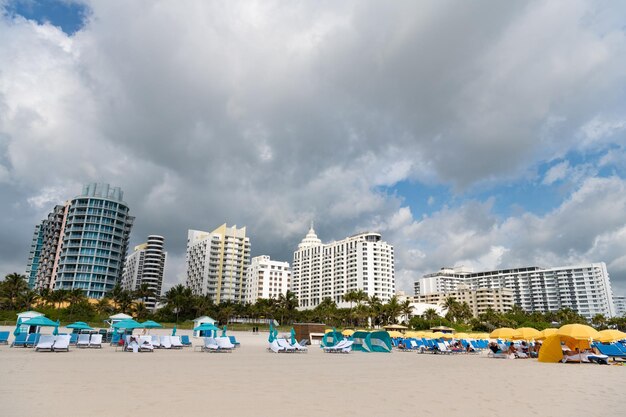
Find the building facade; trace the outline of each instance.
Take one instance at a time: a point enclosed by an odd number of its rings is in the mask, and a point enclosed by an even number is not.
[[[395,293],[394,256],[393,246],[383,241],[380,234],[368,232],[355,235],[339,241],[323,244],[312,227],[294,253],[292,268],[292,290],[298,298],[300,308],[311,309],[317,306],[326,298],[330,298],[340,307],[350,307],[343,299],[343,294],[353,290],[362,290],[369,296],[377,296],[383,303],[388,301]]]
[[[136,291],[144,284],[154,293],[154,297],[145,297],[144,302],[148,309],[154,310],[162,292],[162,287],[166,258],[167,254],[164,250],[164,237],[157,235],[150,235],[145,243],[136,246],[132,254],[127,257],[124,266],[121,285],[125,290]]]
[[[288,262],[284,262],[271,260],[269,256],[262,255],[252,258],[246,273],[245,284],[245,294],[244,301],[248,303],[255,303],[259,298],[269,299],[271,298],[275,299],[279,298],[281,294],[285,295],[290,288],[291,284],[291,270]]]
[[[129,208],[123,200],[123,191],[118,187],[111,187],[107,184],[93,183],[84,186],[81,194],[63,205],[57,205],[35,232],[35,236],[42,238],[38,259],[35,251],[31,248],[29,277],[35,275],[35,288],[64,289],[82,289],[89,298],[101,298],[120,281],[130,233],[134,218],[129,215]]]
[[[224,224],[211,232],[206,232],[195,230],[188,230],[186,261],[187,265],[187,280],[186,285],[197,295],[209,295],[217,303],[224,301],[231,301],[238,302],[243,301],[245,294],[245,275],[250,262],[250,241],[246,234],[246,228],[228,227]]]
[[[510,310],[514,305],[514,294],[513,290],[506,288],[483,288],[471,289],[462,287],[454,291],[415,295],[414,301],[420,303],[436,304],[442,307],[450,296],[460,303],[467,303],[471,310],[474,318],[490,309],[494,311],[503,313]]]
[[[608,317],[614,316],[615,312],[609,276],[604,262],[580,265],[549,268],[529,267],[478,272],[473,272],[463,268],[443,268],[438,272],[426,275],[415,282],[415,296],[436,293],[449,293],[457,290],[462,286],[472,289],[484,288],[489,289],[508,288],[513,290],[514,303],[529,312],[538,311],[545,312],[568,308],[589,319],[596,314],[602,314]]]
[[[614,305],[615,309],[615,316],[617,317],[621,317],[626,316],[626,296],[618,296],[614,295],[613,298]]]
[[[30,250],[29,255],[26,272],[27,281],[30,289],[36,288],[36,279],[39,266],[41,251],[43,244],[43,232],[42,228],[44,220],[41,225],[35,225],[35,230],[34,232]]]

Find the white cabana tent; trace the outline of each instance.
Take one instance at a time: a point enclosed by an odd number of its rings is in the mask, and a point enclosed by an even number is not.
[[[106,321],[111,327],[116,323],[125,320],[133,319],[132,316],[123,313],[119,313],[108,317],[110,318]]]
[[[217,321],[208,316],[202,316],[193,320],[194,324],[194,329],[202,324],[208,323],[214,325],[215,325],[216,322]],[[194,337],[199,337],[199,331],[194,331],[193,334]]]
[[[22,323],[33,318],[41,316],[44,316],[44,314],[34,311],[27,311],[17,314],[18,320],[21,319]],[[38,326],[21,325],[20,328],[20,332],[28,334],[29,333],[33,333],[39,331]]]

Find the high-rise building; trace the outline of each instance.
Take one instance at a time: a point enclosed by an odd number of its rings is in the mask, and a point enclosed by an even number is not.
[[[614,295],[613,298],[614,305],[615,309],[615,316],[617,317],[621,317],[626,315],[626,296],[618,296]]]
[[[82,289],[89,298],[101,298],[120,281],[130,233],[134,217],[129,216],[129,208],[123,200],[123,191],[118,187],[111,187],[107,184],[93,184],[84,185],[82,193],[65,204],[56,206],[49,216],[36,229],[29,259],[29,276],[35,275],[34,287],[38,288],[61,289]],[[36,241],[41,238],[38,257]]]
[[[31,289],[35,288],[37,272],[39,267],[40,257],[41,251],[43,244],[43,233],[42,226],[44,221],[42,221],[42,224],[35,226],[35,230],[33,236],[27,265],[26,274],[28,284]]]
[[[330,298],[341,307],[347,307],[351,305],[343,300],[343,295],[352,290],[362,290],[369,296],[375,296],[385,303],[395,294],[394,253],[393,246],[383,241],[380,234],[370,232],[362,233],[334,242],[323,244],[312,227],[294,253],[292,268],[292,290],[298,298],[300,308],[309,309],[316,307],[326,298]]]
[[[445,305],[446,300],[451,297],[460,303],[467,303],[474,318],[490,309],[494,311],[503,313],[510,310],[514,306],[513,290],[506,288],[483,288],[471,289],[460,286],[457,290],[449,292],[443,292],[415,295],[413,300],[418,303],[436,304],[441,306]]]
[[[144,284],[154,293],[154,297],[146,297],[144,300],[145,304],[148,309],[155,309],[156,305],[161,294],[164,270],[167,254],[164,250],[164,237],[156,235],[150,235],[145,243],[136,246],[133,253],[129,255],[126,259],[122,276],[122,287],[127,290],[136,291]]]
[[[255,303],[258,299],[263,298],[267,299],[272,298],[277,299],[281,294],[285,295],[290,288],[291,280],[291,270],[288,262],[283,262],[271,260],[269,256],[264,255],[252,258],[246,273],[245,286],[245,294],[244,301],[248,303]]]
[[[206,232],[195,230],[188,230],[187,251],[186,257],[187,265],[187,286],[191,288],[194,294],[201,295],[209,295],[217,303],[224,301],[232,301],[239,302],[244,299],[245,291],[245,274],[250,261],[250,241],[246,234],[246,228],[228,227],[224,224],[211,232]]]
[[[462,285],[471,289],[486,288],[508,288],[513,290],[514,303],[529,312],[539,311],[544,312],[568,308],[589,319],[596,314],[602,314],[608,317],[614,316],[615,312],[609,276],[604,262],[580,265],[548,268],[530,267],[476,272],[463,268],[443,268],[438,272],[426,275],[415,282],[415,296],[433,293],[448,293],[457,290]]]

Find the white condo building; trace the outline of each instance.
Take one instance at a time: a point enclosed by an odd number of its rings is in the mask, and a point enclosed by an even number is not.
[[[245,274],[250,261],[250,241],[246,234],[246,228],[228,227],[224,224],[211,232],[206,232],[194,230],[189,230],[188,235],[186,261],[187,265],[187,286],[191,288],[195,295],[209,295],[217,303],[224,301],[240,302],[244,300],[245,280]]]
[[[615,309],[615,316],[617,317],[621,317],[626,315],[626,296],[618,296],[614,295],[613,298],[614,305]]]
[[[252,258],[246,274],[245,302],[250,303],[255,303],[258,299],[263,298],[267,299],[272,298],[277,299],[281,294],[285,295],[290,288],[291,282],[291,270],[288,262],[284,262],[271,260],[269,256],[264,255]]]
[[[164,236],[150,235],[145,243],[136,246],[133,253],[126,258],[122,275],[121,287],[127,290],[135,291],[143,284],[147,284],[149,289],[154,292],[155,297],[147,297],[144,301],[148,309],[154,310],[161,294],[165,264],[167,254],[164,250]]]
[[[608,317],[613,317],[615,312],[609,276],[604,262],[580,265],[549,268],[529,267],[479,272],[473,272],[462,267],[452,268],[443,268],[438,272],[426,275],[415,282],[415,295],[452,292],[458,290],[461,284],[471,289],[490,288],[508,288],[513,290],[514,303],[527,311],[554,311],[564,308],[570,308],[586,318],[590,318],[597,314],[603,314]]]
[[[343,301],[343,296],[347,291],[362,290],[369,296],[375,296],[385,303],[395,294],[394,253],[393,246],[383,241],[380,234],[368,232],[355,235],[339,241],[323,244],[312,227],[294,253],[292,268],[292,290],[298,298],[300,308],[311,309],[321,303],[324,298],[331,298],[341,308],[349,307],[349,303]]]

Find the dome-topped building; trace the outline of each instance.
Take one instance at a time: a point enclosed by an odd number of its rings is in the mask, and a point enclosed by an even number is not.
[[[311,223],[311,226],[306,236],[305,237],[298,246],[298,250],[312,247],[321,245],[322,243],[321,241],[316,234],[313,227],[313,223]]]

